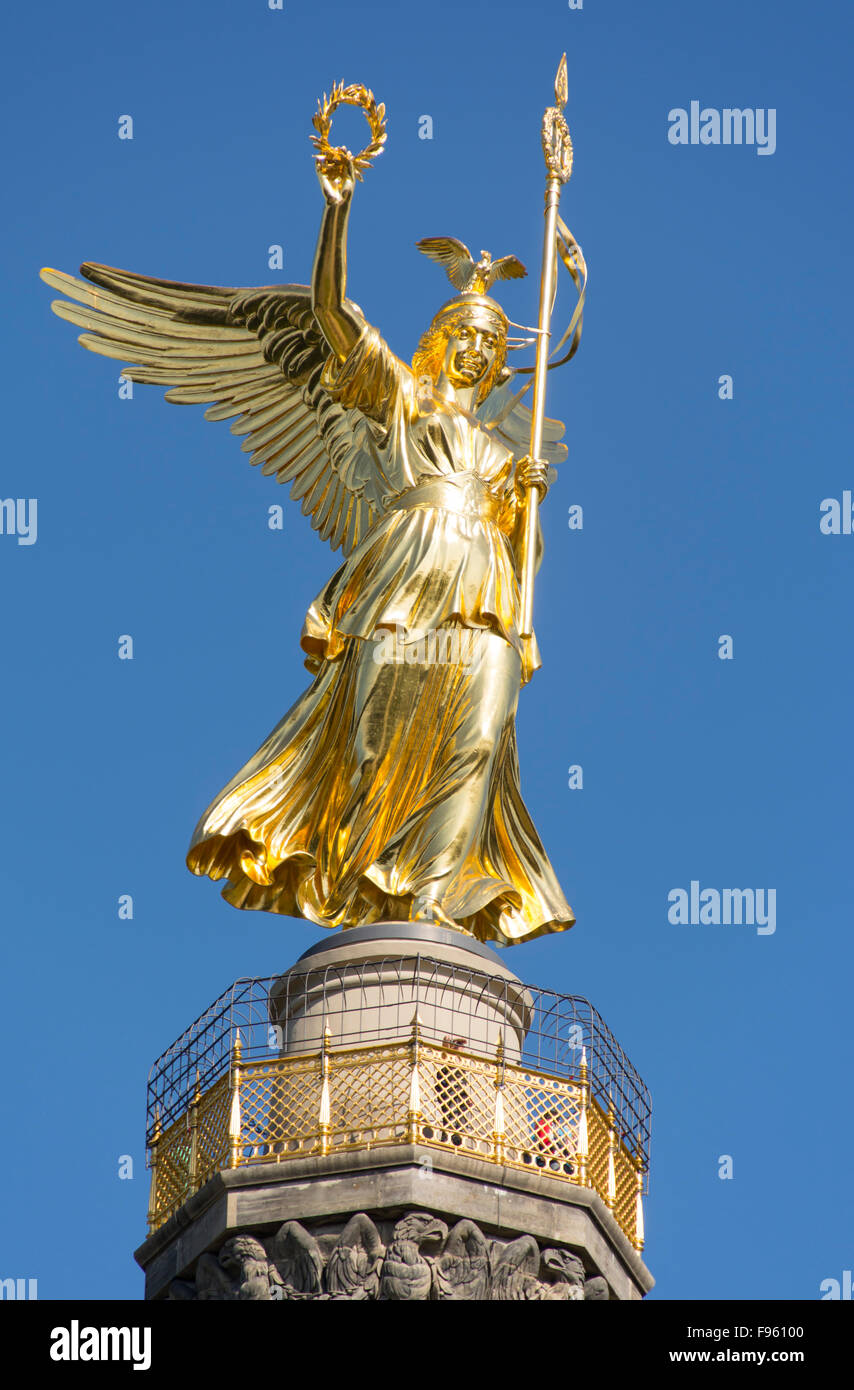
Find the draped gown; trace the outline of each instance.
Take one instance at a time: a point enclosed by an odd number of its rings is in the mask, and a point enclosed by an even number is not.
[[[367,325],[344,363],[328,359],[322,384],[334,399],[363,413],[384,473],[385,512],[309,607],[300,641],[314,681],[200,818],[186,860],[194,873],[228,881],[222,895],[236,907],[300,916],[332,928],[408,919],[415,897],[431,896],[450,919],[480,940],[508,944],[572,926],[574,919],[521,795],[515,729],[518,691],[540,664],[535,638],[522,639],[519,630],[520,594],[510,537],[516,520],[513,456],[474,414],[419,388],[410,369],[395,357],[374,328]]]

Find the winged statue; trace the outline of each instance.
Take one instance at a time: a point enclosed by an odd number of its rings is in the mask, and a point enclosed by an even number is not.
[[[544,495],[565,452],[560,422],[546,420],[539,457],[526,456],[532,421],[507,362],[509,318],[485,291],[495,278],[524,274],[516,258],[473,260],[461,242],[433,237],[420,247],[446,266],[458,291],[433,315],[410,364],[398,358],[346,292],[348,223],[360,160],[342,148],[315,156],[324,207],[310,283],[242,288],[182,284],[87,261],[77,277],[46,268],[41,277],[63,296],[52,309],[80,329],[84,347],[124,363],[123,374],[135,382],[162,386],[169,402],[206,405],[205,419],[230,422],[252,464],[288,488],[312,526],[345,561],[308,607],[300,641],[311,682],[262,745],[213,800],[196,825],[186,859],[192,873],[225,882],[222,894],[232,906],[301,917],[334,929],[381,921],[426,920],[504,945],[571,926],[574,919],[521,795],[515,728],[518,693],[540,663],[535,635],[519,630],[519,548],[527,490]]]

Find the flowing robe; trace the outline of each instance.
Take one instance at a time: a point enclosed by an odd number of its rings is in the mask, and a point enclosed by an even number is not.
[[[521,638],[519,585],[510,539],[516,518],[513,455],[472,413],[418,389],[411,371],[393,355],[374,328],[367,325],[344,363],[328,360],[322,384],[340,404],[360,411],[383,469],[386,510],[308,609],[301,640],[314,681],[200,819],[186,860],[192,872],[229,880],[222,894],[233,906],[300,916],[332,928],[408,918],[415,897],[434,897],[446,915],[480,940],[507,944],[571,926],[574,920],[521,796],[515,732],[518,691],[540,664],[535,638]]]

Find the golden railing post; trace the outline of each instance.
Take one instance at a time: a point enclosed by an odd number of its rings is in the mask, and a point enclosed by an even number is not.
[[[587,1120],[588,1100],[588,1072],[586,1056],[586,1049],[582,1048],[579,1077],[580,1102],[577,1145],[576,1149],[577,1165],[576,1180],[580,1186],[587,1186],[587,1166],[589,1145],[588,1140],[588,1124]]]
[[[616,1139],[615,1126],[615,1115],[612,1096],[609,1092],[608,1127],[608,1148],[606,1205],[613,1211],[616,1203],[616,1181],[615,1158]]]
[[[633,1243],[634,1247],[639,1253],[643,1251],[645,1240],[643,1204],[642,1196],[643,1192],[643,1170],[641,1160],[636,1158],[636,1182],[637,1186],[636,1195],[635,1234]]]
[[[197,1068],[196,1084],[188,1114],[190,1138],[190,1146],[188,1166],[188,1184],[190,1194],[196,1191],[198,1177],[198,1111],[201,1098],[200,1083],[200,1074]]]
[[[158,1157],[157,1152],[162,1133],[159,1106],[155,1110],[155,1120],[150,1145],[151,1160],[150,1161],[151,1175],[148,1214],[148,1227],[149,1235],[154,1230],[157,1219],[158,1209],[157,1176]]]
[[[329,1083],[329,1061],[330,1029],[328,1023],[324,1028],[321,1049],[321,1074],[322,1078],[319,1114],[319,1138],[320,1152],[322,1156],[328,1154],[330,1146],[329,1142],[331,1123],[331,1101]]]
[[[411,1049],[412,1053],[407,1123],[407,1137],[409,1143],[418,1143],[421,1138],[422,1104],[421,1099],[419,1067],[420,1063],[420,1031],[421,1023],[417,1009],[413,1016],[411,1035]]]
[[[504,1083],[505,1071],[503,1034],[499,1032],[497,1041],[496,1058],[495,1099],[493,1133],[494,1155],[496,1163],[503,1163],[504,1159],[506,1128],[506,1123],[504,1101]]]
[[[232,1100],[229,1125],[229,1168],[235,1168],[239,1165],[242,1124],[240,1097],[240,1087],[242,1048],[242,1043],[239,1029],[237,1029],[232,1050],[231,1065],[232,1087]]]

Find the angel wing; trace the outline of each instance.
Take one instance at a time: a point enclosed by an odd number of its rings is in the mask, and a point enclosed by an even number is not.
[[[517,458],[528,453],[530,444],[532,417],[531,410],[521,400],[522,391],[514,390],[515,373],[504,384],[495,387],[477,409],[477,415],[482,424],[497,436]],[[564,422],[546,417],[543,424],[543,443],[541,455],[550,464],[562,463],[568,456],[567,446],[560,442],[565,431]]]
[[[211,403],[204,416],[210,420],[233,419],[232,433],[248,436],[241,447],[262,472],[290,485],[290,491],[322,538],[348,555],[384,511],[383,496],[389,490],[372,436],[360,411],[340,406],[319,383],[330,351],[312,314],[310,288],[300,285],[233,288],[194,285],[151,278],[104,265],[85,263],[80,270],[90,283],[52,269],[41,270],[41,279],[70,298],[52,302],[54,313],[86,330],[78,340],[92,351],[130,363],[122,373],[135,382],[167,386],[166,399],[174,403]]]

